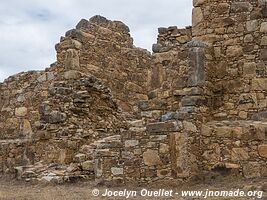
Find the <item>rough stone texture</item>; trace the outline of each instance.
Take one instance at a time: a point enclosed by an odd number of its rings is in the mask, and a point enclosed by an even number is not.
[[[32,71],[11,76],[0,84],[0,173],[15,173],[21,179],[60,183],[80,179],[94,179],[99,182],[112,181],[116,183],[149,182],[161,179],[186,178],[211,170],[220,170],[240,173],[247,178],[262,177],[266,176],[267,86],[266,70],[267,60],[266,34],[267,30],[266,9],[261,1],[246,1],[194,0],[192,27],[180,29],[175,26],[159,28],[157,43],[153,45],[153,54],[143,49],[134,47],[129,28],[121,22],[109,20],[101,16],[94,16],[88,20],[82,19],[77,25],[75,29],[69,30],[56,46],[57,61],[44,71]]]
[[[157,151],[150,150],[146,150],[148,151],[144,152],[143,156],[144,162],[145,165],[150,166],[154,166],[161,165],[162,163],[158,154]]]
[[[259,155],[262,157],[267,158],[267,145],[266,144],[264,145],[260,145],[258,151],[259,151]]]
[[[205,168],[210,169],[217,165],[218,163],[226,165],[232,164],[235,165],[239,164],[243,169],[243,173],[246,178],[253,178],[262,176],[266,176],[258,169],[266,165],[266,144],[261,144],[266,141],[266,137],[267,123],[258,121],[213,121],[206,124],[202,125],[202,143],[205,144],[204,152],[211,151],[215,153],[209,155],[209,156],[204,157],[204,162],[208,163]],[[229,139],[221,139],[218,135],[219,132],[223,132],[228,133]]]

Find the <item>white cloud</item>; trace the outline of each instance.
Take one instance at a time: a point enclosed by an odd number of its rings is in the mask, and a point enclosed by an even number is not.
[[[1,1],[0,6],[0,82],[9,75],[24,71],[35,69],[43,69],[55,61],[55,54],[54,45],[58,42],[60,37],[68,30],[73,28],[81,18],[89,18],[97,14],[102,15],[112,20],[120,20],[129,26],[136,45],[143,48],[151,49],[152,44],[156,42],[157,30],[158,27],[165,27],[175,25],[179,27],[183,27],[191,24],[191,0],[144,0],[71,0],[9,0],[7,1]]]

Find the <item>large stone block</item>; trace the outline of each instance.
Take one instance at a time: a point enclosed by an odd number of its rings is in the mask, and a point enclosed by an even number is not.
[[[240,46],[229,46],[226,51],[227,56],[232,57],[239,57],[243,54],[242,47]]]
[[[193,132],[197,132],[197,128],[196,125],[191,122],[187,121],[183,121],[183,126],[185,131]]]
[[[147,130],[149,133],[153,133],[170,132],[176,132],[180,130],[181,130],[182,126],[181,123],[180,123],[176,121],[171,121],[169,122],[163,122],[153,123],[147,124]]]
[[[124,172],[123,168],[113,167],[111,169],[112,174],[115,175],[123,175],[124,173]]]
[[[249,151],[245,148],[233,148],[231,153],[231,157],[232,161],[245,161],[249,159],[250,158],[248,152]]]
[[[181,102],[181,105],[184,106],[198,106],[205,105],[207,104],[207,100],[204,97],[200,96],[187,96],[183,98]]]
[[[58,52],[63,50],[72,49],[77,49],[77,50],[81,49],[82,45],[79,41],[68,38],[68,39],[63,40],[62,42],[57,45],[56,44],[56,49]]]
[[[79,71],[73,70],[68,70],[70,71],[66,71],[64,74],[64,78],[68,80],[73,79],[79,79],[81,77],[81,73]]]
[[[52,112],[43,116],[42,118],[45,122],[53,124],[60,123],[66,121],[67,117],[68,116],[64,113],[57,111],[52,111]]]
[[[148,166],[154,166],[161,165],[162,163],[162,162],[157,151],[153,150],[148,150],[144,152],[143,155],[144,164]]]
[[[259,25],[258,20],[250,20],[252,21],[248,21],[246,25],[248,31],[251,32],[256,31],[258,29]]]
[[[260,145],[258,149],[259,153],[260,156],[266,158],[267,158],[267,144],[263,144],[265,145]]]
[[[204,17],[202,11],[200,7],[197,7],[193,9],[192,21],[192,25],[193,27],[197,25],[204,20]]]
[[[25,107],[19,107],[15,109],[15,115],[19,117],[23,117],[27,115],[27,108]]]
[[[254,62],[250,62],[248,63],[244,63],[243,70],[243,72],[244,76],[248,77],[252,77],[256,76],[256,63]]]
[[[235,2],[231,4],[231,12],[235,13],[246,12],[251,11],[252,7],[253,8],[251,4],[248,2]]]
[[[221,14],[225,14],[229,12],[230,8],[230,5],[227,3],[219,3],[217,9],[217,13]]]
[[[212,134],[213,129],[209,126],[203,124],[201,128],[201,134],[204,136],[211,136]]]
[[[252,90],[261,91],[263,91],[267,90],[267,78],[256,78],[252,80]]]
[[[260,59],[264,61],[267,61],[267,49],[262,49],[260,53]]]
[[[261,39],[261,43],[259,44],[263,45],[267,45],[267,36],[263,36]]]
[[[261,32],[267,33],[267,22],[264,22],[261,24],[260,31]]]
[[[92,161],[86,161],[82,163],[81,166],[84,171],[94,171],[94,162]]]
[[[193,6],[195,7],[203,5],[206,1],[207,3],[207,0],[193,0]]]
[[[197,41],[195,41],[187,44],[188,47],[190,48],[189,53],[189,76],[187,84],[189,86],[202,86],[205,80],[205,55],[204,48],[206,45],[205,43]]]
[[[68,70],[78,70],[80,69],[80,65],[79,54],[77,50],[73,49],[68,49],[66,52],[65,56],[64,65],[65,69]]]
[[[263,112],[259,112],[252,115],[251,119],[256,121],[260,121],[265,120],[267,119],[267,111],[261,111]]]
[[[125,142],[125,146],[126,148],[130,147],[134,147],[138,145],[139,145],[139,141],[137,140],[126,140]]]
[[[176,177],[179,177],[184,178],[189,176],[191,162],[190,164],[190,156],[188,150],[188,137],[187,133],[183,132],[184,133],[172,133],[170,136],[170,149],[171,167],[172,169],[175,174]]]
[[[221,127],[217,127],[215,130],[215,135],[218,137],[231,137],[232,135],[232,128],[231,128],[227,126],[223,126]]]
[[[23,133],[26,137],[30,137],[34,134],[33,133],[31,125],[31,122],[30,124],[29,120],[24,119],[23,122]]]

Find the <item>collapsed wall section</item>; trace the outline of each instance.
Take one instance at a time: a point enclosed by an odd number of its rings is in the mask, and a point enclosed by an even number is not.
[[[130,36],[128,27],[120,21],[111,21],[101,16],[96,16],[88,20],[83,19],[78,24],[75,29],[68,31],[65,37],[62,37],[60,43],[56,45],[57,55],[57,65],[60,69],[62,65],[67,64],[72,69],[77,70],[76,66],[79,62],[79,71],[88,74],[92,74],[103,81],[108,86],[111,88],[112,93],[123,111],[127,113],[129,118],[140,118],[140,115],[138,111],[138,101],[143,100],[147,100],[147,94],[148,86],[147,81],[149,77],[148,74],[151,64],[151,54],[147,51],[133,46],[133,40]],[[74,63],[68,63],[68,57],[75,57]],[[70,46],[74,46],[73,50],[67,50]]]
[[[52,71],[46,71],[44,72],[36,72],[22,73],[9,78],[1,86],[1,118],[0,122],[1,132],[0,149],[1,147],[0,162],[0,171],[6,173],[16,173],[19,178],[34,179],[52,179],[57,176],[60,177],[58,181],[66,180],[74,176],[86,178],[94,178],[93,156],[92,152],[95,147],[93,146],[88,150],[84,150],[86,146],[91,144],[96,141],[114,135],[119,135],[122,130],[127,128],[127,124],[115,101],[110,93],[110,89],[95,77],[91,75],[80,74],[79,78],[66,79],[64,73],[57,74]],[[49,173],[49,167],[53,168],[51,173]]]

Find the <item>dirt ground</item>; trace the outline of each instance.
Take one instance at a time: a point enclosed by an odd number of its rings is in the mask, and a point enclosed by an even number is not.
[[[27,183],[22,181],[12,180],[4,178],[0,178],[0,200],[99,200],[105,199],[109,200],[120,199],[128,199],[125,197],[103,197],[102,194],[104,194],[106,189],[113,191],[127,190],[130,191],[141,191],[143,188],[151,191],[155,191],[159,189],[172,190],[175,192],[180,192],[184,190],[201,190],[206,191],[207,189],[212,190],[234,190],[238,189],[246,191],[257,191],[262,190],[264,195],[261,199],[267,200],[267,193],[266,189],[267,185],[267,179],[243,180],[245,179],[234,176],[227,177],[215,176],[217,175],[209,177],[196,177],[191,180],[182,182],[177,180],[167,181],[161,181],[147,185],[125,186],[116,187],[106,186],[99,186],[92,182],[67,183],[62,185]],[[180,200],[193,199],[206,199],[201,197],[181,197],[181,195],[175,195],[171,197],[141,197],[139,192],[137,196],[128,198],[129,199],[141,200],[146,199],[175,199]],[[260,199],[256,197],[244,197],[240,198],[232,197],[213,197],[215,198],[208,197],[207,199],[223,200],[238,199],[245,200]],[[92,193],[95,189],[99,190],[99,196],[95,197]]]

